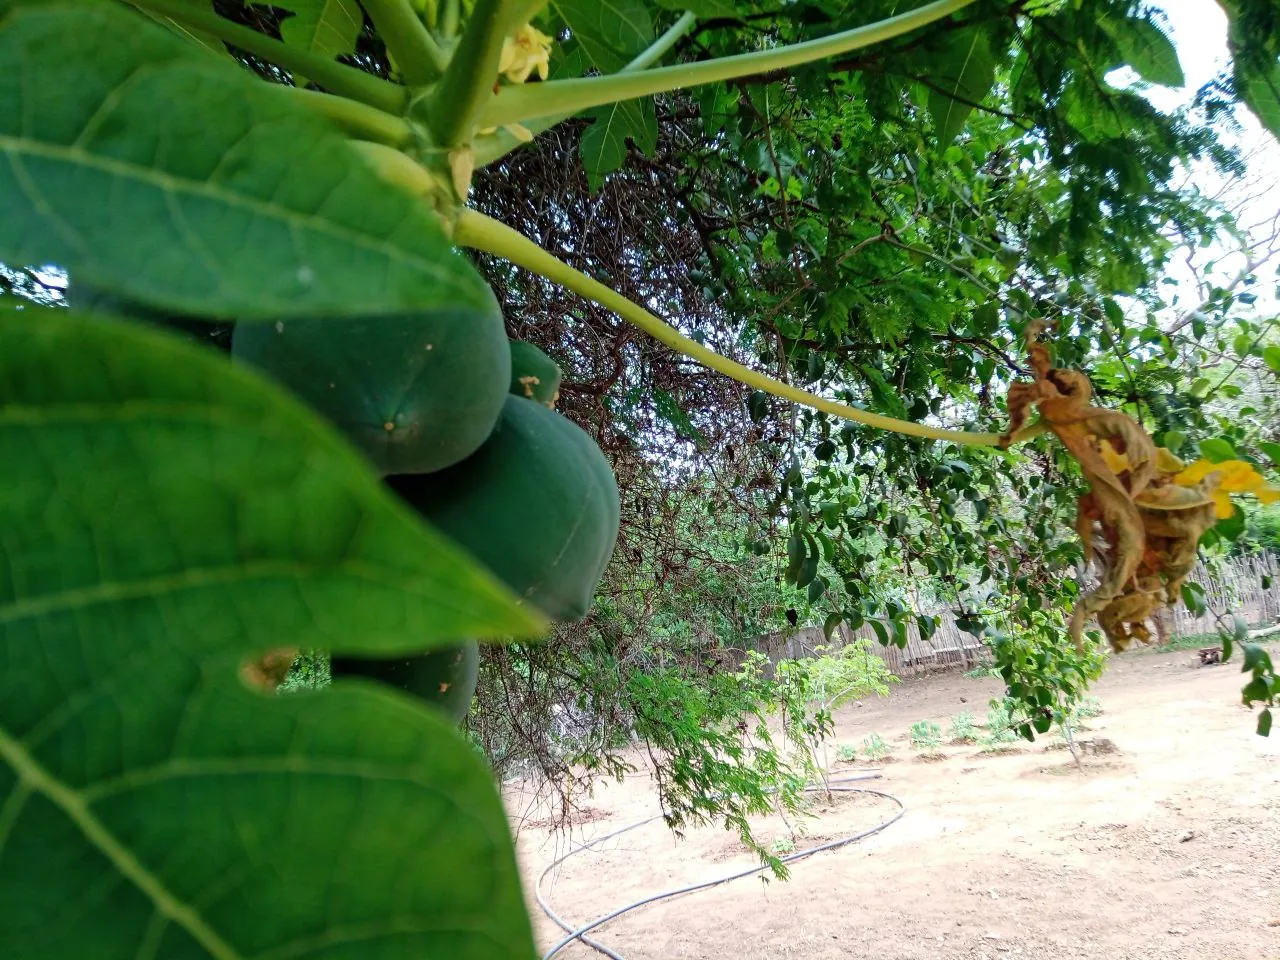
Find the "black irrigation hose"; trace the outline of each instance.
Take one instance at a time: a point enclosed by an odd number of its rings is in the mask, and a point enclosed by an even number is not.
[[[543,955],[542,960],[549,960],[572,943],[579,941],[614,960],[626,960],[620,954],[584,934],[626,913],[648,904],[719,885],[764,871],[768,865],[762,864],[711,880],[648,896],[619,908],[585,925],[575,928],[552,910],[542,893],[542,885],[548,874],[569,858],[592,847],[661,818],[659,814],[623,827],[572,849],[554,861],[541,873],[535,886],[535,897],[543,912],[568,934]],[[866,793],[890,800],[897,805],[898,810],[891,818],[868,830],[786,855],[780,858],[783,863],[791,863],[824,851],[835,849],[866,838],[882,831],[902,817],[906,811],[905,805],[897,798],[889,794],[865,788],[842,787],[833,785],[881,778],[881,773],[872,773],[829,781],[827,785],[813,784],[804,787],[805,792],[825,791]]]

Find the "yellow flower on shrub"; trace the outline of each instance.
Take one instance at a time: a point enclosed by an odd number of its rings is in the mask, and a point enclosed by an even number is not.
[[[1246,493],[1254,495],[1263,504],[1280,501],[1280,489],[1268,484],[1262,476],[1251,464],[1240,460],[1229,460],[1215,463],[1203,458],[1190,464],[1174,476],[1173,483],[1186,487],[1194,486],[1210,474],[1217,473],[1219,477],[1219,485],[1212,495],[1216,505],[1216,514],[1221,520],[1229,517],[1235,512],[1229,494],[1234,493]]]
[[[535,72],[545,81],[548,76],[552,38],[542,33],[529,24],[525,24],[504,41],[498,73],[509,81],[518,84],[526,82],[530,75]]]

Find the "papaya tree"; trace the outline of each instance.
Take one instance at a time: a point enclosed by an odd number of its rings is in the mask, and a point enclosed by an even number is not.
[[[585,615],[613,550],[622,514],[617,480],[592,437],[557,412],[548,365],[507,343],[502,304],[463,250],[498,259],[614,313],[645,336],[752,390],[747,410],[763,421],[775,400],[798,405],[818,432],[853,423],[848,441],[822,435],[814,459],[845,442],[851,463],[869,430],[1010,458],[1007,446],[1055,433],[1089,482],[1101,519],[1139,517],[1111,542],[1108,573],[1089,614],[1137,596],[1127,578],[1144,521],[1170,585],[1190,537],[1178,502],[1139,500],[1157,464],[1133,415],[1080,406],[1082,384],[1034,343],[1054,292],[1036,287],[1000,302],[1001,321],[1024,330],[1035,376],[1006,412],[1020,420],[1038,403],[1041,423],[942,426],[945,409],[896,409],[892,382],[862,366],[882,413],[824,379],[823,355],[845,344],[806,344],[868,306],[846,297],[841,270],[861,244],[940,264],[983,291],[977,260],[1016,266],[1019,240],[1066,275],[1109,257],[1106,290],[1132,290],[1147,278],[1140,240],[1163,213],[1173,156],[1212,152],[1212,138],[1096,81],[1126,62],[1153,83],[1174,82],[1177,56],[1147,13],[1126,0],[1086,4],[940,0],[910,8],[814,1],[782,14],[747,0],[600,4],[570,0],[300,0],[268,10],[192,0],[0,0],[0,257],[35,286],[49,265],[69,276],[68,310],[6,298],[0,321],[0,517],[5,565],[0,587],[0,941],[16,956],[531,956],[534,947],[501,804],[484,765],[453,727],[476,681],[474,642],[526,640]],[[656,140],[658,100],[745,88],[749,105],[735,129],[755,138],[757,188],[786,215],[768,234],[743,234],[736,259],[708,243],[704,273],[744,298],[778,296],[778,274],[798,275],[819,330],[777,325],[787,363],[804,346],[804,386],[718,352],[473,203],[473,181],[574,116],[591,120],[578,138],[591,186]],[[994,223],[992,256],[921,253],[886,211],[876,241],[835,191],[826,224],[811,224],[796,167],[811,162],[847,182],[835,136],[859,136],[855,117],[820,110],[828,155],[801,155],[816,136],[798,103],[833,96],[865,102],[874,125],[927,123],[942,150],[990,116],[988,97],[1010,99],[998,119],[1040,131],[990,172],[1003,190],[1053,170],[1019,218],[1025,237]],[[1275,129],[1276,27],[1266,3],[1233,3],[1234,88]],[[813,583],[822,542],[811,524],[823,482],[787,466],[789,581]],[[1210,447],[1210,470],[1160,489],[1199,489],[1194,515],[1222,489],[1269,495],[1246,462]],[[337,681],[321,694],[267,697],[296,649],[332,650]],[[1028,670],[1033,707],[1059,667],[1035,651],[1005,665]],[[1269,660],[1250,652],[1252,700],[1272,701],[1277,691]],[[929,362],[899,317],[880,318],[896,350]],[[825,561],[856,585],[858,553],[848,549]],[[792,143],[774,135],[775,108],[784,103]],[[703,146],[730,159],[725,142],[711,125]],[[900,541],[910,526],[882,516]]]

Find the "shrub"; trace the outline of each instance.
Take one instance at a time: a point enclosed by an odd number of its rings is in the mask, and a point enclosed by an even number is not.
[[[884,759],[890,755],[891,749],[888,745],[878,733],[873,733],[863,740],[863,751],[870,760],[875,761]]]
[[[935,750],[942,745],[941,729],[938,724],[927,720],[921,720],[912,725],[909,732],[910,742],[915,749],[924,750]]]

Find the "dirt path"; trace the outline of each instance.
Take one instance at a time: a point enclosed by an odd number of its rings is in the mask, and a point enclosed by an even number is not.
[[[640,909],[601,928],[598,938],[630,960],[706,960],[1007,958],[1129,960],[1280,960],[1280,736],[1259,739],[1238,700],[1238,667],[1193,667],[1194,652],[1140,654],[1119,660],[1095,690],[1104,710],[1081,736],[1111,740],[1116,752],[1086,757],[1079,772],[1065,751],[1047,749],[1052,737],[1013,754],[981,753],[977,747],[944,747],[944,758],[930,763],[916,758],[905,737],[911,722],[932,718],[946,730],[950,716],[969,709],[980,721],[999,684],[955,675],[902,683],[889,699],[841,709],[834,743],[859,744],[876,731],[894,748],[880,780],[866,784],[899,797],[909,810],[903,819],[872,839],[798,863],[786,884],[748,879]],[[547,887],[551,904],[571,921],[585,921],[645,895],[726,873],[753,862],[731,833],[700,829],[677,842],[659,821],[564,864]],[[622,784],[603,785],[588,802],[590,820],[574,831],[574,841],[596,837],[657,811],[652,784],[640,774]],[[892,814],[890,803],[859,796],[818,810],[796,848],[869,827]],[[528,891],[545,864],[565,849],[566,837],[526,825],[518,840]],[[543,948],[559,939],[559,931],[533,907]],[[566,960],[600,955],[576,944],[558,955]],[[760,835],[787,838],[785,825],[765,821]],[[864,765],[836,764],[838,775]]]

